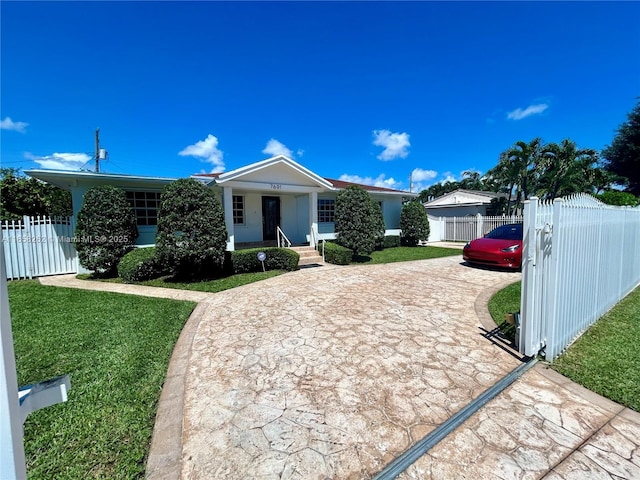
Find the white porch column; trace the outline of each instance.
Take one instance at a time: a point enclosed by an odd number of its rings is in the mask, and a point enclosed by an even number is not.
[[[235,249],[234,229],[233,214],[233,196],[232,187],[225,186],[223,189],[223,203],[224,207],[225,223],[228,235],[227,244],[227,251],[234,251]]]
[[[310,246],[315,247],[316,245],[311,231],[318,232],[318,217],[317,202],[318,204],[317,192],[313,191],[309,193],[309,210],[310,232]]]

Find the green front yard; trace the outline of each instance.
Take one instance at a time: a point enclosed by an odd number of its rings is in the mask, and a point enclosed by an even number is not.
[[[357,256],[353,258],[352,264],[378,264],[427,259],[449,256],[462,255],[462,250],[454,248],[432,247],[433,246],[421,247],[400,247],[385,248],[384,250],[374,251],[370,256]]]
[[[631,293],[587,330],[582,336],[551,364],[551,368],[593,391],[619,403],[640,412],[640,335],[640,287]],[[496,293],[489,302],[489,310],[495,322],[502,327],[506,335],[513,334],[512,326],[510,331],[503,326],[504,314],[519,311],[520,307],[521,283],[517,282]]]
[[[29,478],[114,478],[127,479],[143,477],[158,401],[172,349],[195,303],[43,286],[36,281],[11,281],[8,286],[12,319],[19,385],[37,382],[64,374],[70,374],[71,380],[68,402],[43,409],[29,415],[24,426],[26,455]]]
[[[258,272],[238,274],[211,280],[206,280],[190,282],[185,282],[175,281],[170,277],[163,277],[156,279],[134,283],[138,285],[169,288],[215,293],[240,286],[280,275],[287,272],[280,270],[271,270],[264,272]],[[79,274],[76,278],[87,280],[95,280],[113,283],[123,283],[120,278],[96,279],[90,274]]]

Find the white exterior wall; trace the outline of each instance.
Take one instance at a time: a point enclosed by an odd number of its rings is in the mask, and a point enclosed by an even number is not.
[[[309,242],[309,229],[305,226],[310,225],[309,195],[304,194],[296,197],[297,221],[298,226],[296,240],[291,239],[292,242],[297,243],[304,243]]]
[[[262,213],[262,197],[261,193],[236,191],[234,190],[232,195],[239,195],[244,197],[245,221],[244,225],[234,224],[235,242],[237,243],[261,241],[263,236]]]
[[[448,207],[427,207],[427,214],[436,217],[463,217],[469,215],[478,215],[476,214],[486,215],[487,205],[460,205],[462,206]]]

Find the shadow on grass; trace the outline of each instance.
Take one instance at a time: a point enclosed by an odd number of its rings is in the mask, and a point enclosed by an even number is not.
[[[371,256],[361,255],[354,255],[352,258],[352,263],[368,263],[372,261],[372,257]]]

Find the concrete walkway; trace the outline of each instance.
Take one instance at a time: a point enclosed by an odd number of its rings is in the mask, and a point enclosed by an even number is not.
[[[521,363],[519,357],[486,333],[493,327],[485,308],[489,297],[501,287],[520,278],[520,274],[470,268],[460,264],[459,256],[439,259],[373,266],[327,267],[303,270],[216,294],[165,292],[145,287],[78,281],[68,276],[42,279],[42,283],[83,288],[89,283],[97,289],[199,301],[176,346],[161,397],[147,469],[148,478],[243,478],[370,478],[385,465]],[[411,466],[400,478],[458,479],[595,478],[640,478],[640,415],[595,395],[538,365]]]

